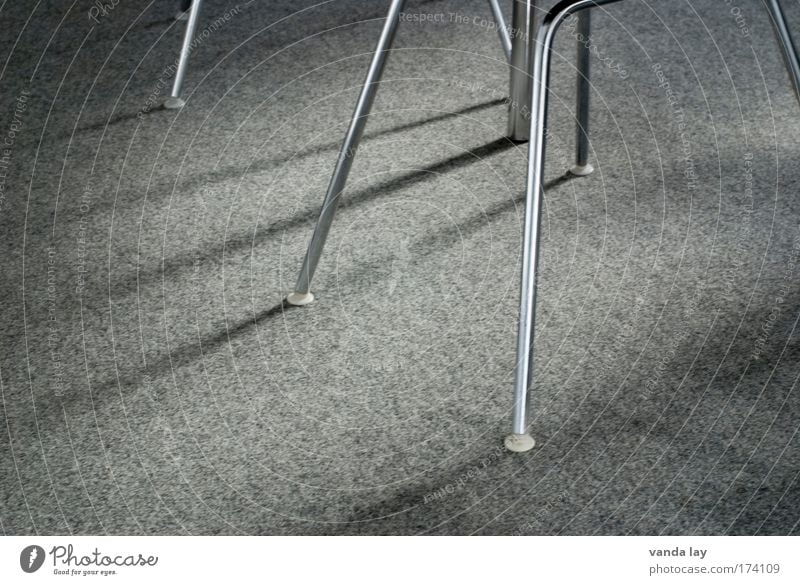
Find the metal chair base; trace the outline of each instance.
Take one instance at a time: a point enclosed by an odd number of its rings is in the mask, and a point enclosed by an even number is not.
[[[405,0],[392,0],[383,28],[332,175],[294,290],[286,299],[287,303],[297,305],[309,304],[314,299],[310,286],[335,215],[339,198],[344,188],[370,112],[392,43],[395,37]],[[527,104],[532,104],[529,66],[534,60],[532,50],[535,45],[538,54],[539,45],[532,42],[532,35],[522,31],[534,31],[534,3],[530,0],[515,0],[513,28],[515,32],[511,49],[511,67],[509,129],[511,139],[524,140],[540,127],[535,117],[526,115]],[[531,300],[530,305],[521,314],[521,323],[518,340],[518,348],[525,353],[525,360],[518,360],[513,432],[506,440],[506,446],[510,451],[522,452],[532,449],[535,443],[527,431],[525,422],[529,364],[527,355],[532,347],[533,317],[533,284],[530,266],[535,266],[536,246],[531,247],[530,242],[538,242],[537,231],[531,232],[531,226],[536,225],[538,231],[539,197],[535,209],[529,203],[526,213],[524,243],[525,259],[522,298]],[[576,145],[576,173],[587,174],[592,167],[588,164],[589,64],[588,43],[578,43],[578,83]],[[579,23],[580,31],[588,37],[590,24],[588,13],[581,16]],[[531,141],[532,152],[540,149],[542,140],[534,147]]]

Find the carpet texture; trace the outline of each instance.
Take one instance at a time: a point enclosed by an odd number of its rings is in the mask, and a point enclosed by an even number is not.
[[[798,318],[800,314],[800,113],[764,8],[755,0],[628,1],[594,11],[592,41],[591,177],[569,177],[574,140],[575,34],[566,27],[558,36],[552,83],[532,408],[533,452],[514,456],[501,448],[510,423],[527,148],[506,140],[508,70],[485,0],[410,1],[313,287],[318,301],[302,309],[282,306],[293,285],[388,2],[277,0],[263,3],[210,0],[204,6],[180,112],[161,108],[184,31],[173,2],[123,3],[96,14],[91,1],[50,2],[3,5],[0,134],[2,277],[0,281],[0,532],[12,534],[797,534],[800,529],[800,427]],[[800,35],[800,4],[786,1],[789,23]]]

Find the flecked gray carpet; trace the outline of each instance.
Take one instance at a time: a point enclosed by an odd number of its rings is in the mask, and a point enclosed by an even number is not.
[[[206,1],[199,30],[221,17],[224,24],[199,38],[186,82],[187,105],[181,112],[160,109],[184,30],[173,2],[124,3],[100,12],[91,1],[51,2],[2,4],[1,217],[2,238],[0,404],[0,531],[13,534],[797,534],[800,517],[798,310],[800,303],[800,113],[765,11],[757,0],[630,0],[593,13],[592,176],[572,179],[575,31],[561,30],[553,79],[532,425],[537,447],[523,456],[504,452],[501,441],[510,424],[526,149],[505,140],[508,71],[486,1],[410,0],[357,160],[315,282],[316,303],[300,309],[281,306],[291,288],[388,3],[349,0]],[[786,1],[787,17],[800,36],[800,4]]]

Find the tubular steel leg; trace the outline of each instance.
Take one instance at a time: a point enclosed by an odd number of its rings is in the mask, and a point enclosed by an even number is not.
[[[177,109],[182,107],[186,104],[180,97],[183,83],[188,65],[191,48],[197,25],[202,2],[202,0],[194,0],[192,1],[178,64],[170,97],[165,100],[164,107],[168,109]]]
[[[781,6],[779,0],[766,0],[765,3],[770,13],[775,33],[777,37],[783,53],[785,63],[794,87],[796,97],[800,102],[800,62],[798,59],[797,49],[794,43],[790,32],[787,26],[785,16]]]
[[[359,97],[328,188],[294,291],[286,299],[290,305],[306,305],[315,299],[310,291],[310,285],[325,243],[326,238],[334,218],[339,197],[346,183],[370,110],[372,106],[391,46],[397,30],[400,14],[407,0],[392,0],[383,29]]]
[[[507,61],[511,61],[512,46],[511,37],[507,27],[506,26],[503,14],[499,4],[499,0],[489,0],[495,23],[497,27],[498,33]]]
[[[550,47],[539,42],[542,37],[549,41],[548,25],[544,22],[538,31],[531,65],[532,73],[532,88],[529,153],[523,240],[523,263],[520,296],[520,304],[515,377],[514,405],[512,434],[505,438],[505,448],[515,452],[524,452],[534,448],[535,442],[527,429],[528,389],[532,379],[532,362],[536,284],[535,279],[538,260],[540,219],[543,195],[542,182],[546,125],[547,88],[549,73]]]
[[[590,58],[589,41],[591,25],[591,10],[584,10],[578,14],[577,41],[577,64],[578,74],[577,83],[576,116],[577,120],[576,131],[576,150],[575,165],[570,171],[573,175],[582,176],[591,174],[594,169],[588,162],[589,154],[589,126],[590,104]]]
[[[509,112],[507,133],[510,139],[517,142],[524,142],[528,140],[530,135],[530,122],[527,108],[530,103],[530,82],[528,65],[533,49],[533,35],[535,23],[535,3],[531,0],[513,0],[511,39],[512,46],[510,64]]]
[[[523,258],[514,400],[512,433],[505,438],[505,446],[513,452],[523,452],[532,449],[535,443],[528,430],[527,419],[529,392],[533,377],[533,346],[535,328],[536,274],[538,259],[540,222],[543,197],[543,189],[548,89],[552,46],[555,33],[559,26],[569,15],[582,9],[620,0],[564,0],[551,9],[544,19],[537,32],[534,44],[535,49],[530,65],[532,85],[529,155],[526,195],[525,221],[523,239]]]

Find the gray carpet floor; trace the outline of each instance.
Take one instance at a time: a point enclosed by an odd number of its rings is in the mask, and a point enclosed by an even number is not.
[[[318,301],[305,308],[284,308],[386,9],[387,2],[281,0],[251,3],[208,0],[200,30],[226,14],[231,18],[197,44],[186,82],[187,106],[180,112],[147,107],[167,92],[159,77],[176,58],[183,29],[172,2],[121,3],[92,21],[90,0],[62,4],[51,0],[0,7],[2,184],[0,307],[0,531],[7,534],[797,534],[800,529],[800,402],[798,398],[800,290],[800,113],[765,11],[757,0],[735,0],[738,18],[724,2],[632,0],[594,12],[591,177],[569,178],[574,136],[575,38],[566,28],[557,39],[548,157],[532,424],[537,447],[523,456],[504,452],[501,439],[509,429],[527,149],[505,140],[507,67],[484,0],[409,0],[408,15],[443,15],[436,21],[403,23],[314,286]],[[800,36],[800,4],[786,1],[789,22]]]

